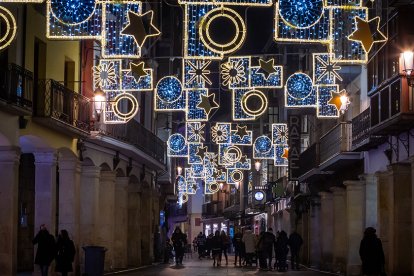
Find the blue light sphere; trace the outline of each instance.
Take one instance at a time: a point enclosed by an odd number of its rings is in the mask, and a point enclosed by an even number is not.
[[[272,147],[272,143],[270,138],[266,136],[261,136],[257,138],[254,145],[256,151],[260,153],[266,153],[270,151]]]
[[[289,95],[294,98],[299,99],[303,99],[309,96],[313,91],[313,84],[312,80],[307,74],[301,73],[295,73],[289,77],[286,83],[286,88]]]
[[[182,86],[180,80],[175,77],[171,76],[169,76],[161,79],[158,83],[156,88],[157,90],[157,96],[163,101],[167,103],[171,103],[177,101],[180,97],[182,93]]]
[[[321,17],[323,13],[323,0],[279,0],[279,13],[282,18],[286,23],[292,27],[297,28],[308,28],[312,26],[318,22]]]
[[[51,7],[53,15],[60,21],[65,24],[72,25],[79,24],[85,21],[94,13],[96,4],[96,0],[51,0]]]
[[[171,135],[168,141],[168,145],[171,150],[177,152],[179,152],[185,148],[186,143],[185,139],[182,134],[177,133],[172,135]]]

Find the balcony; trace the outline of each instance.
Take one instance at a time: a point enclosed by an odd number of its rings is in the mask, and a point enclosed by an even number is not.
[[[370,108],[368,108],[354,118],[352,120],[352,151],[365,151],[370,149],[375,148],[380,144],[382,144],[385,140],[385,136],[373,135],[371,133],[371,113]]]
[[[223,216],[223,202],[218,201],[214,201],[212,202],[206,203],[202,205],[202,218],[208,218],[219,217]]]
[[[317,173],[317,169],[319,165],[319,143],[314,143],[301,153],[299,159],[299,170],[300,180],[309,179],[307,178],[319,173]]]
[[[101,125],[99,128],[98,134],[93,137],[103,142],[111,142],[114,146],[118,145],[119,151],[124,153],[127,156],[131,155],[131,152],[135,152],[144,161],[149,162],[157,166],[157,169],[165,170],[167,162],[166,153],[166,143],[163,141],[150,131],[148,130],[141,124],[135,120],[132,120],[125,124],[113,124]],[[111,138],[124,143],[124,145],[114,142],[114,143],[104,138]],[[150,158],[158,164],[151,162]],[[132,146],[129,148],[126,146],[128,145]]]
[[[406,79],[398,76],[391,79],[376,89],[369,94],[371,103],[370,113],[371,119],[371,134],[384,136],[385,135],[397,135],[414,127],[414,101],[413,90],[409,88]]]
[[[9,64],[7,68],[0,68],[0,106],[3,110],[7,110],[12,113],[16,115],[23,116],[32,114],[33,81],[33,73],[15,64]]]
[[[34,120],[46,126],[65,133],[75,138],[84,137],[89,135],[90,121],[90,104],[89,99],[67,88],[57,81],[51,80],[43,80],[38,82],[38,95]]]
[[[356,161],[361,159],[361,154],[358,152],[352,152],[352,124],[349,122],[341,122],[327,133],[321,137],[320,142],[320,163],[319,167],[321,171],[334,171],[344,166],[350,165]]]

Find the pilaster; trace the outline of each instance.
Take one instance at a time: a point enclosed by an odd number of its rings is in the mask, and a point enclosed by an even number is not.
[[[347,201],[346,205],[347,209],[347,213],[346,216],[348,245],[347,252],[347,275],[361,275],[361,261],[358,253],[359,251],[360,242],[362,238],[365,227],[365,181],[344,181],[344,185],[346,186],[346,195]]]
[[[0,271],[5,275],[15,275],[17,272],[17,238],[18,230],[17,226],[18,208],[18,176],[20,153],[19,149],[14,147],[0,147],[0,174],[1,178],[0,193],[0,235],[1,239],[0,246]]]
[[[115,172],[111,171],[101,171],[100,181],[99,200],[99,205],[100,215],[98,236],[97,241],[99,246],[103,246],[107,248],[105,260],[105,270],[112,270],[114,263],[114,232],[115,210]]]
[[[129,177],[117,177],[115,185],[115,220],[116,230],[114,234],[114,252],[115,256],[114,261],[114,268],[126,268],[127,266],[128,235],[128,189]]]
[[[35,162],[35,229],[38,230],[42,224],[46,224],[48,229],[51,234],[55,234],[56,230],[56,199],[57,195],[56,188],[57,155],[55,151],[48,151],[44,152],[34,152]]]
[[[310,266],[314,268],[320,268],[321,262],[321,227],[320,223],[321,211],[321,202],[320,198],[316,197],[311,200],[311,205],[309,214],[310,218],[310,243],[309,247],[310,253],[309,251],[310,259]]]
[[[331,270],[333,261],[333,238],[334,230],[333,226],[334,220],[333,222],[334,217],[333,208],[333,197],[332,193],[326,192],[321,192],[319,193],[321,200],[321,258],[322,262],[321,267],[325,270]]]
[[[346,220],[346,202],[346,192],[344,188],[340,187],[332,187],[330,189],[333,194],[333,220],[334,218],[333,229],[334,234],[333,237],[333,271],[343,273],[346,269],[347,260],[346,256],[347,238],[345,229],[347,229]]]

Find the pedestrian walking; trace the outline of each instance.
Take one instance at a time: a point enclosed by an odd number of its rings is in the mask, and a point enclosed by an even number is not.
[[[273,249],[274,245],[276,239],[272,228],[268,228],[268,231],[267,231],[263,233],[261,245],[262,249],[262,256],[264,259],[263,261],[265,262],[263,266],[266,268],[270,270],[272,269]],[[266,260],[267,258],[267,262],[266,264]]]
[[[242,241],[245,245],[245,255],[246,265],[247,265],[251,266],[254,255],[256,251],[256,243],[257,239],[250,229],[248,230],[246,230],[243,236]]]
[[[215,266],[216,265],[216,261],[217,259],[217,266],[220,266],[221,264],[221,254],[223,246],[222,236],[221,238],[220,233],[217,229],[216,231],[213,238],[212,239],[212,247],[213,261],[214,259],[213,266]]]
[[[262,270],[267,270],[266,254],[265,243],[265,231],[262,231],[259,236],[257,247],[259,262],[259,269]]]
[[[303,239],[295,230],[290,234],[288,242],[290,248],[291,254],[291,264],[292,270],[299,270],[299,257],[300,249],[303,243]]]
[[[277,239],[275,243],[275,259],[276,257],[275,267],[279,272],[283,272],[287,270],[288,267],[287,262],[287,255],[289,251],[288,244],[288,238],[286,232],[282,230],[279,234]]]
[[[70,239],[67,230],[61,230],[57,242],[57,246],[56,265],[55,270],[56,272],[60,272],[62,276],[67,276],[68,272],[72,272],[73,270],[72,264],[74,260],[76,251],[73,241]]]
[[[49,233],[45,225],[42,224],[39,231],[35,237],[32,242],[35,246],[37,243],[37,248],[35,260],[35,264],[39,265],[41,272],[41,276],[47,276],[48,274],[49,267],[51,263],[55,257],[56,251],[56,245],[54,237]]]
[[[204,258],[205,251],[206,239],[205,235],[200,232],[196,239],[198,251],[198,254],[200,261],[203,256]]]
[[[197,237],[194,237],[193,242],[192,240],[193,247],[193,251],[196,252],[197,252]]]
[[[230,238],[223,229],[221,232],[221,236],[223,245],[222,248],[222,252],[224,255],[226,261],[226,265],[228,265],[228,257],[227,252],[231,243]],[[220,261],[221,263],[221,260]]]
[[[242,264],[242,260],[243,254],[242,256],[243,244],[242,239],[243,235],[237,229],[232,241],[235,253],[235,260],[234,265],[237,266],[237,258],[239,258],[239,266],[243,265]]]
[[[211,257],[211,253],[210,255],[212,248],[212,240],[214,236],[213,233],[210,233],[206,239],[206,247],[207,253],[206,251],[206,255],[209,259]]]
[[[187,245],[187,239],[186,235],[182,233],[181,229],[178,227],[177,226],[171,238],[172,240],[175,253],[175,258],[176,266],[181,265],[182,265],[183,258],[186,245]]]
[[[377,237],[376,233],[376,229],[372,227],[365,228],[363,240],[361,240],[359,252],[362,263],[362,271],[364,275],[374,276],[375,275],[385,275],[385,271],[384,267],[385,263],[385,258],[381,240]]]

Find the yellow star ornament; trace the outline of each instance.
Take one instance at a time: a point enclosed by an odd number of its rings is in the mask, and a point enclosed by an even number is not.
[[[352,34],[348,36],[348,39],[352,41],[356,41],[361,43],[366,53],[369,53],[374,43],[386,42],[387,38],[380,30],[380,18],[376,17],[370,20],[365,20],[357,16],[355,17],[356,29]],[[376,29],[370,29],[374,25]],[[378,37],[374,37],[375,34]]]
[[[350,102],[345,90],[342,90],[338,93],[332,93],[332,97],[328,102],[328,104],[335,105],[338,111],[345,112],[345,111],[350,103]]]
[[[216,109],[220,107],[219,106],[217,102],[215,102],[215,94],[210,94],[212,95],[200,95],[201,100],[199,104],[198,103],[197,108],[204,109],[205,112],[207,116],[208,117],[212,109]]]
[[[288,159],[289,149],[287,148],[285,148],[282,155],[280,156],[283,158]]]
[[[135,64],[131,62],[130,65],[130,70],[133,77],[135,78],[136,82],[138,82],[140,78],[148,75],[148,72],[146,72],[144,66],[144,62],[141,62],[137,64]]]
[[[128,17],[129,23],[121,32],[122,35],[126,35],[133,36],[136,43],[141,48],[145,42],[148,38],[160,35],[161,33],[155,26],[153,23],[154,12],[151,10],[145,13],[141,14],[135,13],[131,11],[128,12]],[[148,24],[144,24],[144,18],[149,16],[148,20]]]

